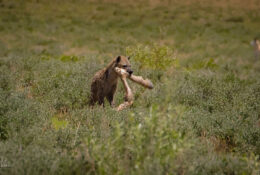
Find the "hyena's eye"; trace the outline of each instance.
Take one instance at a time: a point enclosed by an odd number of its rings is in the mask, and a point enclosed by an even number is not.
[[[123,65],[123,68],[126,68],[127,66],[128,65]]]

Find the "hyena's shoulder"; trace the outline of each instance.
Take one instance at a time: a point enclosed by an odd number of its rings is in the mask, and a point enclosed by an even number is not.
[[[97,72],[95,74],[92,79],[92,82],[100,80],[103,80],[105,75],[105,71],[107,70],[103,69],[101,70],[100,70]]]

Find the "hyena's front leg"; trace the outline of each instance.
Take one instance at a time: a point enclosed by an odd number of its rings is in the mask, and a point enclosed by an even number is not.
[[[103,105],[104,107],[104,97],[99,97],[98,102],[99,105]]]
[[[111,90],[106,97],[109,102],[111,107],[114,107],[115,103],[114,102],[114,95],[116,91],[117,87],[117,84],[116,84],[112,86]]]
[[[98,96],[97,83],[95,82],[94,81],[91,85],[91,91],[89,103],[90,106],[94,106],[95,104],[98,100]]]
[[[106,97],[111,107],[114,107],[115,103],[114,105],[114,99],[113,94],[108,94],[110,95],[106,95],[108,96]]]
[[[104,99],[105,97],[103,93],[103,89],[101,86],[99,90],[98,88],[98,91],[97,96],[98,96],[98,100],[97,100],[99,105],[103,105],[104,108]]]

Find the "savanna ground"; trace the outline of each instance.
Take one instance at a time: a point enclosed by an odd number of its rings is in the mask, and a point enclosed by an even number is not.
[[[35,0],[0,0],[0,174],[153,174],[260,174],[260,61],[254,58],[250,41],[256,36],[260,36],[260,0],[227,0],[133,1]],[[95,72],[106,65],[116,55],[132,56],[132,66],[135,74],[151,79],[156,87],[150,91],[132,83],[130,84],[135,93],[135,101],[133,107],[120,112],[113,111],[106,102],[105,108],[97,106],[92,109],[87,106],[91,80]],[[123,100],[124,93],[121,82],[116,97],[116,104],[120,104]]]

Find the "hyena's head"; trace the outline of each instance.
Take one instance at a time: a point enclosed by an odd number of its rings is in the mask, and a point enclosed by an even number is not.
[[[131,65],[129,61],[130,59],[130,57],[120,56],[118,56],[115,61],[116,65],[115,63],[115,67],[121,68],[126,70],[130,75],[134,72],[133,71],[131,68]]]

